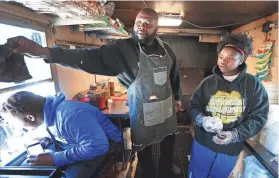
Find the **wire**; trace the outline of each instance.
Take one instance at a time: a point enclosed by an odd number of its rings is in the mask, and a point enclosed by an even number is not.
[[[243,24],[245,24],[254,20],[262,18],[262,16],[256,18],[254,18],[248,21],[249,20],[240,22],[230,24],[215,26],[208,26],[210,27],[201,26],[194,24],[186,20],[182,20],[182,21],[191,25],[198,28],[205,29],[211,29],[225,27],[236,25]]]
[[[143,0],[142,1],[146,7],[147,9],[148,7],[147,5],[146,2]]]
[[[231,26],[246,23],[244,22],[235,23],[223,25],[215,26],[208,27],[202,26],[197,25],[185,20],[182,21],[186,23],[187,23],[195,27],[203,29],[213,29],[218,28]]]

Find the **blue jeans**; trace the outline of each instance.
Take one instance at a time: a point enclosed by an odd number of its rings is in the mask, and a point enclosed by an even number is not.
[[[190,164],[189,166],[188,173],[188,177],[191,178],[228,178],[235,165],[238,158],[238,156],[230,156],[225,154],[214,152],[207,148],[201,145],[195,140],[194,141],[192,147]]]

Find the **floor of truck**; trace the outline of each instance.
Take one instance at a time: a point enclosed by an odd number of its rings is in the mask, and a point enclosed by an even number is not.
[[[180,176],[174,176],[174,178],[187,178],[187,170],[189,162],[188,159],[189,154],[190,156],[191,147],[193,139],[192,135],[189,128],[178,128],[177,130],[175,146],[174,155],[174,164],[182,168],[183,172],[184,173]],[[153,159],[154,163],[156,166],[157,167],[160,154],[160,146],[159,144],[155,144],[153,147]],[[141,178],[141,172],[140,165],[139,163],[137,169],[136,173],[135,178]]]

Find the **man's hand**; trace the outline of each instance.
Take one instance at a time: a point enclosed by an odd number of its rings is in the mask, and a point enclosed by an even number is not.
[[[220,131],[222,131],[223,127],[223,123],[222,122],[219,118],[213,117],[204,117],[202,124],[203,127],[207,132],[216,133]]]
[[[182,102],[180,101],[175,101],[176,112],[180,111],[182,107]]]
[[[27,164],[28,162],[30,166],[54,166],[54,164],[53,159],[51,154],[47,153],[43,153],[36,156],[34,155],[31,155],[27,156]]]
[[[239,142],[238,131],[235,129],[231,131],[220,131],[217,135],[213,137],[212,141],[219,145],[227,145],[227,144]]]
[[[8,39],[6,44],[12,46],[13,48],[13,53],[17,53],[24,54],[30,57],[35,58],[39,58],[50,59],[51,57],[51,53],[49,49],[47,48],[45,48],[33,41],[28,39],[28,38],[21,36],[17,36],[19,37],[16,37]]]

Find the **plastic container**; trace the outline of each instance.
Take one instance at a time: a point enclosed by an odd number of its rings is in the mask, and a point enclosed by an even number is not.
[[[131,130],[129,126],[128,128],[124,128],[123,131],[124,145],[125,150],[132,150],[132,146],[131,135]]]
[[[278,135],[279,123],[277,122],[276,122],[271,125],[270,126],[263,129],[260,135],[259,143],[261,144],[267,149],[274,154],[277,155],[279,154],[279,150],[278,146],[279,142],[279,133]]]
[[[254,156],[248,156],[244,158],[245,165],[244,172],[241,178],[273,178],[273,177],[263,166]]]
[[[115,89],[114,82],[109,82],[109,84],[110,96],[114,96],[115,94]]]

